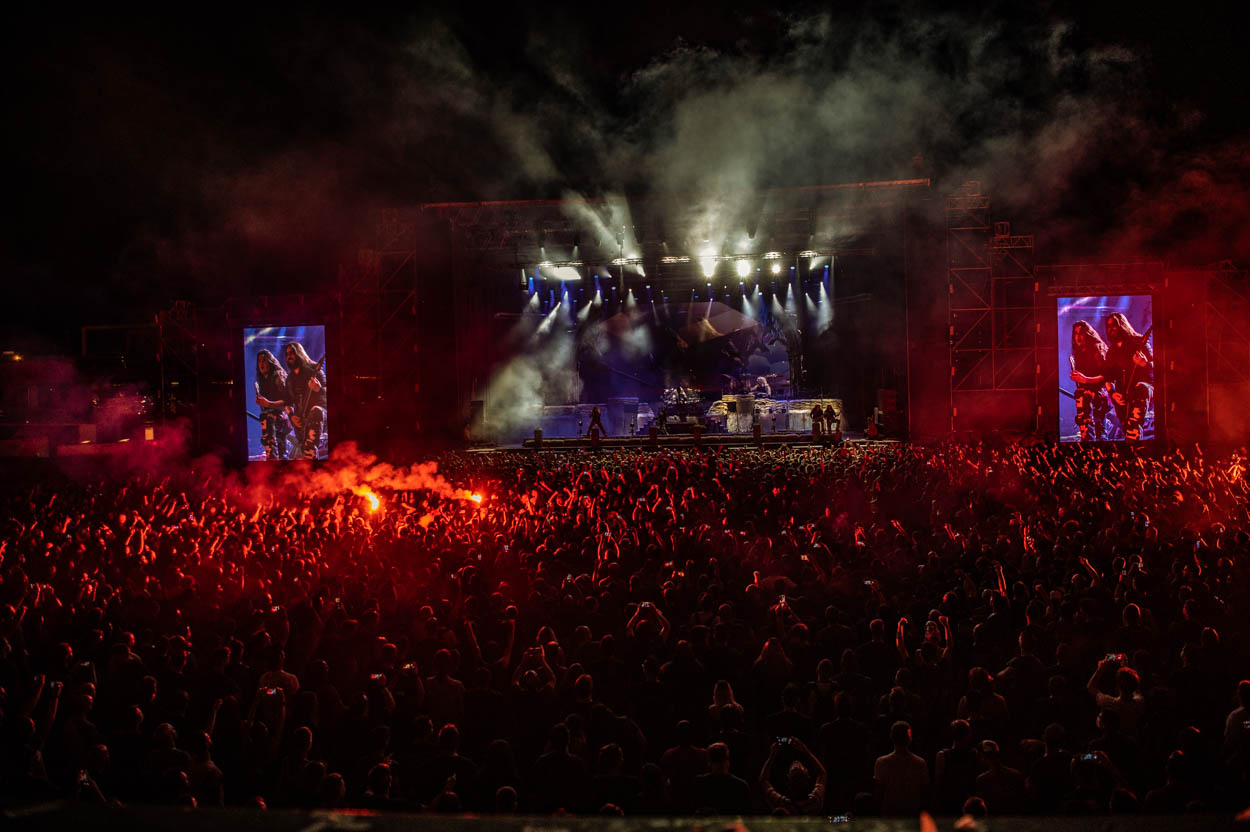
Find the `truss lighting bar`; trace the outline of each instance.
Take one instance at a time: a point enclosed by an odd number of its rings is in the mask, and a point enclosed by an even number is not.
[[[829,257],[837,255],[837,250],[827,249],[825,250],[806,250],[794,253],[772,251],[761,254],[725,254],[701,256],[697,258],[698,262],[708,262],[715,263],[757,259],[773,261],[795,257]],[[580,260],[542,261],[523,268],[534,268],[545,269],[567,267],[579,268],[588,266],[593,267],[604,265],[618,266],[645,265],[648,259],[641,257],[632,258],[615,258],[605,263],[597,263]],[[664,265],[692,263],[697,259],[690,256],[663,256],[657,261]]]

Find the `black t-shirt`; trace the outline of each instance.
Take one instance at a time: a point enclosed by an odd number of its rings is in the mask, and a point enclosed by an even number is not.
[[[623,775],[596,775],[593,780],[593,790],[594,796],[592,809],[596,811],[605,804],[610,803],[620,807],[628,814],[634,810],[639,790],[638,778]]]
[[[561,808],[571,811],[579,811],[588,798],[587,778],[584,762],[562,750],[541,755],[534,763],[531,780],[537,810],[548,812]]]
[[[872,763],[869,751],[872,738],[870,729],[866,724],[854,719],[835,719],[819,728],[818,741],[820,757],[827,771],[832,796],[849,798],[862,789],[872,777]]]
[[[1074,349],[1072,355],[1076,371],[1086,376],[1093,377],[1102,376],[1106,371],[1106,360],[1101,349],[1096,344],[1082,349]]]
[[[712,808],[722,815],[751,813],[752,801],[750,787],[745,780],[732,774],[706,773],[695,778],[695,803],[697,809]]]
[[[979,760],[977,751],[973,748],[946,748],[939,753],[946,759],[941,781],[937,783],[937,796],[940,811],[956,814],[960,812],[966,798],[975,792]]]
[[[1153,383],[1153,357],[1148,345],[1137,346],[1137,340],[1127,338],[1120,341],[1112,342],[1107,354],[1106,363],[1109,376],[1119,386],[1130,383]],[[1133,361],[1133,357],[1139,350],[1147,355],[1147,364],[1143,367],[1136,366]]]
[[[267,376],[257,373],[256,380],[259,387],[259,394],[268,400],[281,403],[287,399],[288,393],[285,376],[272,368]]]
[[[301,367],[288,373],[286,384],[286,394],[285,399],[287,404],[296,408],[297,415],[301,410],[306,412],[314,407],[326,407],[326,383],[324,369],[317,371],[315,377],[321,386],[321,390],[311,391],[308,386],[312,373],[313,367]]]
[[[1071,755],[1064,750],[1054,754],[1046,755],[1036,761],[1030,771],[1028,781],[1037,810],[1041,812],[1057,812],[1062,805],[1065,797],[1071,789]]]

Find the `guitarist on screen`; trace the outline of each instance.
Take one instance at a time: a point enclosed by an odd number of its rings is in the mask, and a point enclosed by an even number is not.
[[[257,355],[256,396],[255,401],[260,408],[260,420],[263,446],[266,460],[285,460],[287,456],[287,439],[290,433],[290,426],[284,405],[287,394],[287,375],[274,355],[268,349],[261,349]]]
[[[1122,313],[1114,313],[1105,319],[1108,346],[1106,368],[1111,400],[1127,440],[1135,441],[1141,438],[1142,430],[1151,407],[1153,395],[1153,353],[1149,343],[1150,329],[1144,334],[1137,333]]]
[[[325,375],[323,370],[324,358],[318,363],[313,363],[300,343],[292,341],[284,347],[284,357],[288,370],[285,401],[292,425],[295,429],[304,459],[315,460],[326,415]]]
[[[1108,351],[1107,345],[1088,321],[1080,320],[1073,324],[1070,357],[1071,370],[1070,379],[1076,383],[1075,401],[1076,413],[1076,422],[1082,442],[1099,441],[1105,439],[1106,416],[1110,409],[1110,405],[1106,388],[1107,376],[1106,360]]]

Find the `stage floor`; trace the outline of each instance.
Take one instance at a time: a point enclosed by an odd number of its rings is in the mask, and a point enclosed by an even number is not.
[[[613,449],[661,449],[778,447],[817,447],[838,445],[827,437],[815,437],[810,433],[781,432],[762,434],[758,440],[751,434],[704,434],[697,440],[690,434],[659,435],[654,441],[649,436],[614,436],[602,437],[596,442],[587,437],[542,439],[540,443],[530,438],[519,444],[485,445],[471,449],[478,452],[497,451],[562,451],[584,449],[604,450]],[[897,443],[897,439],[869,439],[861,433],[843,433],[841,444],[876,444]]]

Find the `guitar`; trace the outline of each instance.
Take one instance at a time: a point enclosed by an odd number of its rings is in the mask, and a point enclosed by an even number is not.
[[[1153,322],[1149,328],[1143,333],[1137,341],[1136,347],[1133,353],[1134,357],[1148,345],[1149,338],[1153,330]],[[1128,383],[1128,387],[1131,389],[1138,366],[1136,362],[1133,361]]]
[[[300,409],[298,416],[292,414],[292,422],[295,427],[300,428],[303,426],[303,422],[311,405],[313,398],[313,392],[310,388],[303,396]],[[323,355],[310,376],[309,385],[315,380],[323,367],[327,356]]]
[[[1133,389],[1138,368],[1136,361],[1131,361],[1128,375],[1124,390],[1116,389],[1110,391],[1113,403],[1117,406],[1124,406],[1126,401],[1124,391]],[[1132,354],[1134,357],[1146,347],[1153,329],[1153,323],[1141,336],[1135,339],[1136,343]]]

